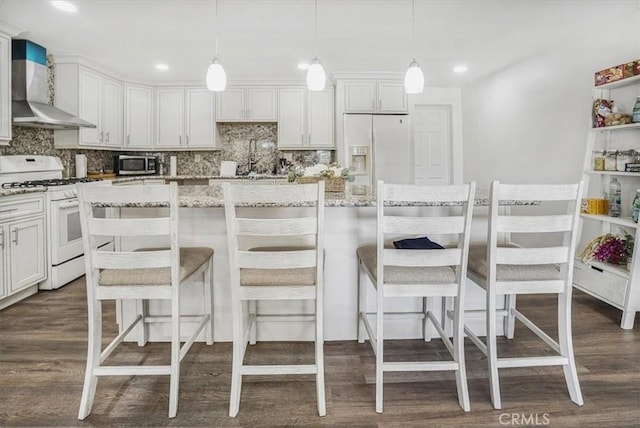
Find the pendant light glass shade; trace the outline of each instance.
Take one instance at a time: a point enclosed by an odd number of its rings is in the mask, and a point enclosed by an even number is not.
[[[320,91],[325,88],[326,80],[326,75],[323,67],[318,58],[314,58],[307,72],[306,80],[307,84],[309,90],[314,91]]]
[[[418,63],[414,58],[411,62],[406,72],[404,81],[405,91],[409,94],[417,94],[423,92],[424,84],[424,76],[422,71]]]
[[[206,78],[206,82],[208,90],[218,92],[224,91],[226,87],[226,74],[224,68],[216,56],[212,61],[207,71]]]

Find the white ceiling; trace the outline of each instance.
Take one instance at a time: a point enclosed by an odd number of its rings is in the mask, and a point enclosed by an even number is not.
[[[74,15],[55,10],[47,0],[0,0],[0,18],[27,30],[19,36],[41,44],[53,55],[81,55],[122,76],[149,83],[178,82],[203,82],[206,69],[213,55],[215,0],[71,0],[79,9]],[[544,51],[566,49],[569,61],[572,45],[597,31],[606,37],[606,27],[636,15],[637,28],[629,28],[630,43],[640,44],[640,0],[415,0],[416,56],[424,71],[427,86],[462,86]],[[218,21],[219,55],[230,80],[304,80],[304,73],[295,67],[301,61],[310,61],[314,54],[314,2],[310,0],[218,0]],[[411,38],[411,0],[318,0],[318,56],[329,73],[375,71],[404,72],[412,57]],[[454,75],[450,69],[457,63],[465,63],[470,69],[466,75]],[[168,72],[158,72],[153,67],[160,61],[171,66]]]

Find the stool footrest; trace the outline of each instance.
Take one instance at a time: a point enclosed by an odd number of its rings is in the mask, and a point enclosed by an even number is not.
[[[243,365],[241,369],[242,375],[263,375],[286,374],[317,374],[317,365]]]
[[[420,371],[442,371],[459,370],[459,363],[452,361],[437,361],[433,362],[387,362],[383,363],[383,371],[388,372]]]
[[[497,367],[500,368],[529,367],[542,366],[568,365],[569,361],[568,357],[558,356],[543,356],[541,357],[528,357],[506,358],[501,358],[497,359]]]
[[[99,376],[120,376],[143,375],[170,375],[171,366],[167,365],[163,365],[161,366],[158,365],[154,366],[105,366],[94,368],[94,375]]]

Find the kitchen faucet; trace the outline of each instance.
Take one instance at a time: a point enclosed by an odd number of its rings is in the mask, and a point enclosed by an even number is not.
[[[256,163],[255,159],[257,148],[257,143],[256,139],[250,139],[249,142],[248,158],[247,167],[247,174],[252,173]]]

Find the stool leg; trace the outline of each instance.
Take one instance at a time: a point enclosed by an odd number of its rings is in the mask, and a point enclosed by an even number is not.
[[[358,257],[357,274],[358,305],[357,318],[357,331],[358,343],[364,343],[365,339],[365,335],[366,329],[365,329],[363,321],[361,317],[367,315],[361,315],[364,311],[366,314],[366,301],[367,303],[366,288],[367,284],[362,285],[362,276],[360,259]]]
[[[507,339],[513,339],[514,335],[515,325],[515,314],[513,311],[516,307],[516,294],[505,295],[505,307],[507,314],[504,318],[504,332]]]
[[[249,342],[251,345],[255,345],[257,341],[257,303],[255,300],[251,300],[248,302],[249,310],[249,314],[254,315],[253,320],[254,320],[249,327],[250,330],[249,335]],[[250,319],[252,318],[250,315]]]
[[[229,417],[236,417],[239,411],[241,391],[242,375],[241,371],[243,362],[244,344],[242,304],[237,296],[232,295],[233,339],[233,346],[232,369],[231,383],[230,400]]]
[[[204,274],[204,288],[205,308],[205,312],[210,316],[209,321],[206,327],[206,331],[205,336],[207,345],[213,345],[214,341],[214,316],[213,309],[214,305],[213,290],[214,277],[213,264],[213,257],[209,260],[207,269]]]
[[[383,285],[379,280],[377,287],[376,323],[376,412],[383,413],[383,343],[383,312],[384,314],[383,306],[383,293],[382,289]]]
[[[138,346],[145,346],[148,340],[147,327],[145,321],[147,314],[147,302],[143,299],[138,299],[135,301],[136,305],[136,310],[138,314],[142,315],[142,319],[139,324],[138,331]]]
[[[324,369],[324,364],[323,347],[324,343],[323,322],[323,301],[321,296],[316,296],[316,311],[315,322],[316,326],[315,349],[315,358],[317,374],[316,375],[317,402],[319,416],[326,416],[325,392]]]
[[[88,303],[88,344],[87,359],[85,377],[78,418],[80,420],[84,420],[91,412],[93,402],[97,385],[97,376],[94,375],[94,371],[100,364],[102,329],[102,309],[100,301],[94,300]]]
[[[169,418],[173,418],[177,415],[178,402],[180,367],[180,301],[178,292],[174,290],[171,304],[172,308],[171,321],[171,357],[170,380],[169,403]]]
[[[487,300],[486,304],[487,308],[486,316],[487,344],[487,356],[490,386],[491,399],[495,409],[501,409],[501,402],[499,382],[497,362],[497,350],[496,327],[496,311],[495,292],[489,291],[494,288],[488,283],[488,289],[486,293]]]
[[[584,404],[577,373],[572,344],[571,317],[571,297],[566,292],[558,294],[558,324],[559,342],[561,354],[568,358],[568,364],[563,366],[564,375],[568,390],[572,401],[580,406]]]
[[[464,306],[463,300],[460,296],[455,299],[453,329],[453,352],[454,360],[458,363],[459,367],[455,372],[457,389],[459,402],[464,411],[470,411],[470,404],[467,380],[466,371],[466,366],[464,350]]]
[[[431,340],[431,336],[428,323],[429,323],[429,319],[427,315],[429,311],[428,306],[428,301],[427,297],[423,297],[422,300],[422,304],[423,308],[422,310],[424,318],[422,324],[422,328],[423,338],[425,342],[430,342]]]

